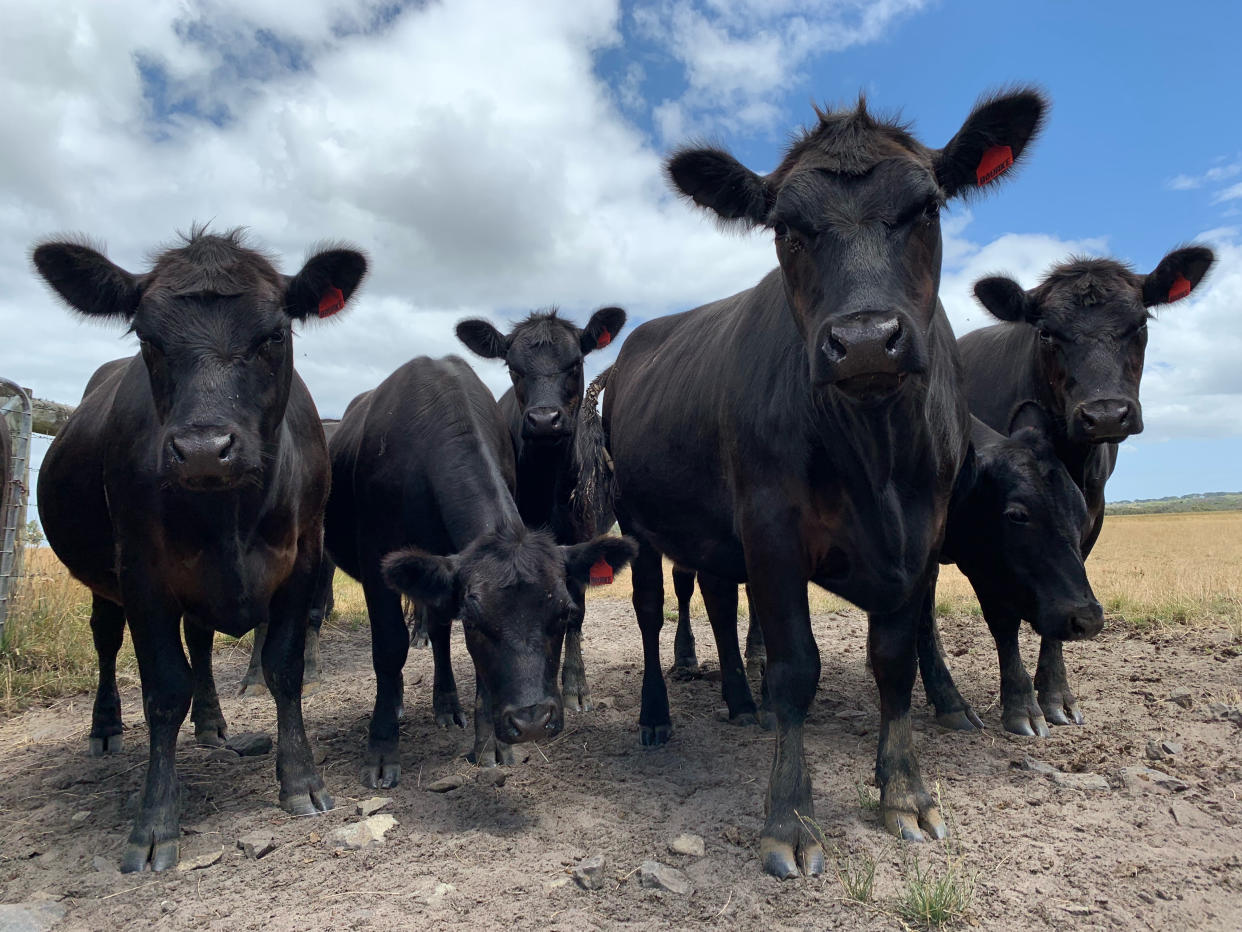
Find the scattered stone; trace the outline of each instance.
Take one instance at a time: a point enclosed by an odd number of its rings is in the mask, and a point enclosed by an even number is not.
[[[428,784],[427,789],[432,792],[443,793],[447,793],[459,788],[466,783],[466,777],[460,774],[452,774]]]
[[[171,900],[166,899],[161,901],[160,906],[161,911],[166,914],[169,914],[175,911],[177,905]]]
[[[677,869],[659,862],[649,860],[643,862],[640,868],[640,882],[643,887],[663,890],[680,895],[686,895],[692,892],[693,887],[685,874]]]
[[[369,799],[360,801],[356,807],[356,814],[365,817],[369,817],[374,815],[385,807],[391,802],[391,798],[377,796]]]
[[[1154,789],[1170,792],[1182,792],[1188,789],[1189,785],[1185,782],[1164,772],[1144,766],[1130,766],[1121,769],[1121,778],[1127,789],[1133,792],[1150,791]]]
[[[1183,746],[1177,742],[1166,740],[1162,740],[1159,745],[1160,749],[1166,754],[1172,756],[1180,755],[1183,750]]]
[[[206,756],[207,762],[234,763],[240,760],[240,755],[235,751],[227,747],[222,747],[211,750]]]
[[[89,810],[83,810],[74,813],[71,817],[71,822],[80,823],[88,819],[91,814]]]
[[[1110,786],[1106,778],[1101,775],[1089,773],[1068,773],[1056,772],[1053,776],[1053,782],[1059,785],[1086,791],[1110,791]]]
[[[1193,696],[1191,691],[1188,687],[1182,686],[1173,690],[1169,696],[1167,701],[1186,709],[1190,709],[1193,705]]]
[[[480,768],[476,776],[476,781],[482,785],[493,786],[498,788],[503,786],[508,778],[508,772],[497,767],[495,768]]]
[[[705,853],[705,842],[702,836],[689,833],[683,833],[675,838],[669,845],[669,849],[672,853],[692,857],[703,857]]]
[[[45,901],[0,905],[0,929],[4,932],[45,932],[49,930],[65,916],[66,908],[62,903]]]
[[[1018,769],[1042,775],[1054,777],[1061,773],[1057,768],[1045,762],[1034,759],[1028,756],[1023,758],[1021,761],[1010,764]]]
[[[1221,720],[1229,721],[1242,728],[1242,707],[1237,706],[1220,702],[1214,702],[1209,704],[1208,711],[1215,717]]]
[[[241,756],[260,756],[271,752],[273,745],[271,736],[261,733],[241,733],[228,739],[225,746]]]
[[[247,858],[255,860],[260,859],[275,850],[277,844],[271,832],[257,831],[241,837],[237,842],[237,846],[243,851]]]
[[[398,824],[396,819],[388,814],[378,814],[361,821],[338,828],[331,833],[330,840],[335,844],[351,850],[359,850],[375,844],[383,843],[384,835]]]
[[[224,849],[221,847],[198,856],[190,858],[181,858],[177,866],[177,871],[184,872],[210,867],[218,863],[223,857]]]
[[[593,890],[602,888],[607,867],[605,855],[599,854],[584,859],[570,871],[573,878],[584,890]]]
[[[104,873],[119,873],[117,866],[109,859],[99,856],[95,856],[91,862],[95,870]]]

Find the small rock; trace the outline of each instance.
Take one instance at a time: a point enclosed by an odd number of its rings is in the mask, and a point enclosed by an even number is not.
[[[117,866],[110,860],[101,856],[95,856],[91,862],[95,870],[104,873],[119,873]]]
[[[177,871],[184,872],[206,868],[217,864],[223,856],[225,850],[221,847],[213,851],[191,858],[183,858],[178,862]]]
[[[356,850],[382,843],[386,833],[398,824],[396,819],[388,814],[378,814],[362,821],[350,824],[337,829],[331,833],[330,839],[333,843],[351,850]]]
[[[640,882],[643,887],[665,890],[678,895],[686,895],[692,892],[693,887],[685,874],[677,869],[659,862],[649,860],[643,862],[640,868]]]
[[[234,763],[240,760],[240,755],[235,751],[227,747],[222,747],[211,750],[206,756],[207,762]]]
[[[241,756],[260,756],[271,752],[273,745],[271,736],[261,733],[243,733],[234,736],[227,740],[226,747]]]
[[[1182,792],[1189,788],[1188,784],[1177,778],[1158,770],[1142,766],[1133,766],[1121,768],[1121,777],[1127,789],[1133,792],[1150,791],[1157,788],[1164,791],[1175,792]]]
[[[1186,709],[1190,709],[1194,703],[1192,692],[1188,687],[1183,686],[1175,689],[1169,695],[1167,701]]]
[[[1166,740],[1160,742],[1159,748],[1166,754],[1172,756],[1180,755],[1183,750],[1183,746],[1177,742]]]
[[[705,842],[702,836],[689,833],[683,833],[675,838],[669,845],[669,850],[673,853],[693,857],[703,857],[705,853]]]
[[[162,913],[169,914],[175,911],[177,905],[171,900],[166,899],[161,901],[160,908]]]
[[[89,810],[83,810],[74,813],[71,817],[71,822],[80,823],[88,819],[91,814]]]
[[[1208,711],[1215,717],[1219,719],[1232,722],[1242,728],[1242,708],[1236,705],[1227,704],[1222,702],[1214,702],[1209,704]]]
[[[274,837],[270,832],[259,831],[240,837],[236,844],[248,858],[256,860],[267,855],[277,847]]]
[[[544,883],[544,891],[551,892],[563,888],[570,883],[570,877],[566,876],[562,876]]]
[[[585,890],[591,890],[600,889],[603,885],[607,864],[605,856],[601,854],[582,859],[571,871],[573,879]]]
[[[1011,764],[1012,767],[1030,772],[1048,776],[1054,776],[1061,773],[1057,768],[1045,762],[1034,759],[1030,757],[1024,757],[1021,761]]]
[[[466,777],[460,774],[452,774],[428,784],[427,789],[432,792],[443,793],[450,792],[462,786],[466,783]]]
[[[488,785],[496,787],[500,787],[504,785],[508,777],[508,772],[497,767],[495,768],[481,768],[476,775],[476,781],[482,785]]]
[[[58,902],[24,902],[24,903],[0,905],[0,930],[7,932],[47,932],[66,915],[66,907]]]
[[[1106,778],[1098,774],[1086,773],[1066,773],[1058,772],[1053,775],[1053,782],[1059,785],[1086,791],[1110,791],[1110,786]]]
[[[356,807],[356,814],[365,817],[369,817],[375,814],[384,808],[391,802],[391,798],[377,796],[369,799],[360,801]]]

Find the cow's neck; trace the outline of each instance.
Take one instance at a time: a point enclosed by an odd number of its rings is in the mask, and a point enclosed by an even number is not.
[[[477,428],[464,431],[439,458],[443,471],[435,473],[431,479],[441,518],[455,553],[463,550],[474,540],[498,531],[519,528],[523,524],[514,497],[492,446],[483,440],[483,431]],[[468,469],[458,468],[462,463],[471,465]]]
[[[517,503],[523,521],[531,528],[548,527],[560,538],[566,529],[561,527],[570,511],[569,494],[572,487],[572,437],[554,444],[519,443],[517,459]]]

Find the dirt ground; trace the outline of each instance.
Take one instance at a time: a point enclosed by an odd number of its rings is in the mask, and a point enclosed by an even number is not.
[[[1098,641],[1067,647],[1070,674],[1088,720],[1082,728],[1057,728],[1049,740],[1010,737],[1000,729],[995,656],[981,620],[965,618],[942,625],[955,675],[989,727],[983,734],[945,733],[934,725],[920,693],[916,695],[916,740],[928,786],[938,786],[955,832],[950,845],[904,845],[884,834],[874,811],[860,805],[860,787],[871,783],[878,719],[875,686],[863,663],[865,623],[857,612],[815,617],[824,670],[806,733],[819,823],[839,854],[876,860],[874,905],[846,899],[837,875],[783,882],[761,874],[756,849],[772,747],[770,734],[721,722],[718,677],[669,682],[675,734],[666,749],[643,750],[636,734],[642,649],[628,602],[592,599],[586,620],[586,659],[599,709],[569,714],[565,733],[511,769],[503,787],[478,783],[464,758],[470,734],[436,729],[430,708],[431,653],[413,650],[407,668],[402,781],[385,810],[398,821],[382,845],[347,852],[329,839],[332,830],[357,820],[355,801],[373,796],[356,778],[373,696],[367,631],[336,629],[324,634],[325,683],[306,699],[306,720],[338,808],[325,816],[293,819],[277,808],[274,754],[215,763],[184,728],[177,761],[184,787],[182,859],[224,849],[218,864],[194,871],[122,876],[115,871],[147,760],[147,741],[137,689],[124,693],[125,751],[107,760],[85,755],[90,696],[19,715],[0,727],[0,903],[59,903],[59,929],[369,929],[373,928],[652,929],[710,926],[775,929],[901,928],[893,907],[916,858],[936,872],[952,857],[977,880],[971,921],[989,929],[1242,929],[1242,657],[1223,631],[1177,629],[1138,635],[1112,626]],[[270,698],[231,699],[246,659],[236,646],[217,652],[217,676],[231,730],[275,732]],[[694,887],[688,895],[643,888],[637,869],[650,858],[682,869]],[[607,858],[604,888],[587,892],[569,879],[569,868],[597,853]],[[1146,782],[1127,788],[1122,767],[1154,766],[1186,784],[1174,791]],[[260,830],[274,834],[278,848],[252,861],[237,846],[238,837]],[[698,858],[669,853],[668,843],[683,831],[703,836],[707,854]],[[1081,779],[1023,769],[1028,758],[1069,774],[1097,774],[1108,784],[1085,789]],[[454,650],[464,705],[473,671],[458,633]],[[455,772],[472,778],[449,793],[428,792],[428,783]],[[696,617],[700,660],[712,657],[709,627]],[[1148,760],[1148,742],[1181,745],[1167,760]],[[1186,707],[1167,700],[1181,686]]]

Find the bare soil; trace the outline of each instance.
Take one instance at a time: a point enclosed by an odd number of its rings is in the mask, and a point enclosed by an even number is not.
[[[807,752],[814,777],[817,820],[839,854],[876,860],[875,903],[863,906],[846,898],[836,875],[782,882],[761,873],[756,850],[772,748],[770,734],[721,722],[718,676],[669,683],[676,733],[666,749],[643,750],[636,733],[642,648],[628,603],[593,598],[587,616],[586,660],[598,709],[569,715],[565,733],[511,769],[503,786],[486,785],[463,759],[471,734],[436,729],[430,705],[431,653],[413,650],[408,662],[402,781],[385,810],[399,823],[373,848],[347,852],[330,840],[332,830],[357,820],[355,801],[373,796],[356,777],[374,691],[367,630],[331,629],[323,641],[324,683],[306,699],[306,719],[338,808],[325,816],[293,819],[278,808],[273,754],[214,763],[185,729],[177,759],[184,788],[182,859],[224,849],[219,863],[201,870],[123,876],[115,872],[147,761],[147,739],[137,690],[124,694],[125,751],[105,760],[85,755],[91,696],[24,713],[0,725],[0,903],[56,900],[66,908],[58,929],[368,929],[372,928],[655,929],[712,926],[766,929],[901,928],[894,906],[915,859],[935,874],[952,858],[977,882],[970,920],[990,929],[1242,929],[1242,729],[1237,722],[1242,659],[1225,632],[1182,628],[1141,634],[1113,625],[1097,641],[1067,647],[1070,674],[1088,720],[1084,727],[1056,728],[1050,740],[1009,736],[1000,729],[995,655],[981,621],[968,617],[942,625],[958,683],[989,726],[985,733],[947,733],[935,726],[920,694],[916,696],[916,738],[927,783],[938,787],[955,833],[948,845],[905,845],[884,834],[875,811],[860,805],[860,788],[871,784],[878,720],[875,685],[863,662],[865,621],[854,611],[815,617],[824,673],[807,728]],[[270,698],[231,699],[244,668],[244,652],[234,646],[217,651],[217,676],[232,732],[275,730]],[[643,888],[638,869],[649,858],[678,867],[694,886],[688,895]],[[1123,783],[1120,768],[1149,765],[1185,782],[1181,791]],[[603,888],[587,892],[568,877],[580,859],[598,854],[608,859]],[[1109,788],[1086,789],[1022,767],[1028,757],[1068,773],[1100,774]],[[249,860],[237,846],[238,837],[257,831],[272,833],[279,847],[259,860]],[[706,839],[702,859],[669,853],[669,841],[684,831]],[[454,650],[463,703],[468,705],[473,673],[459,635]],[[428,792],[427,784],[450,773],[468,775],[466,785],[447,793]],[[1159,762],[1147,760],[1148,742],[1180,743],[1181,751]],[[712,655],[709,627],[696,618],[700,660]],[[1188,709],[1167,700],[1177,687],[1189,688]]]

